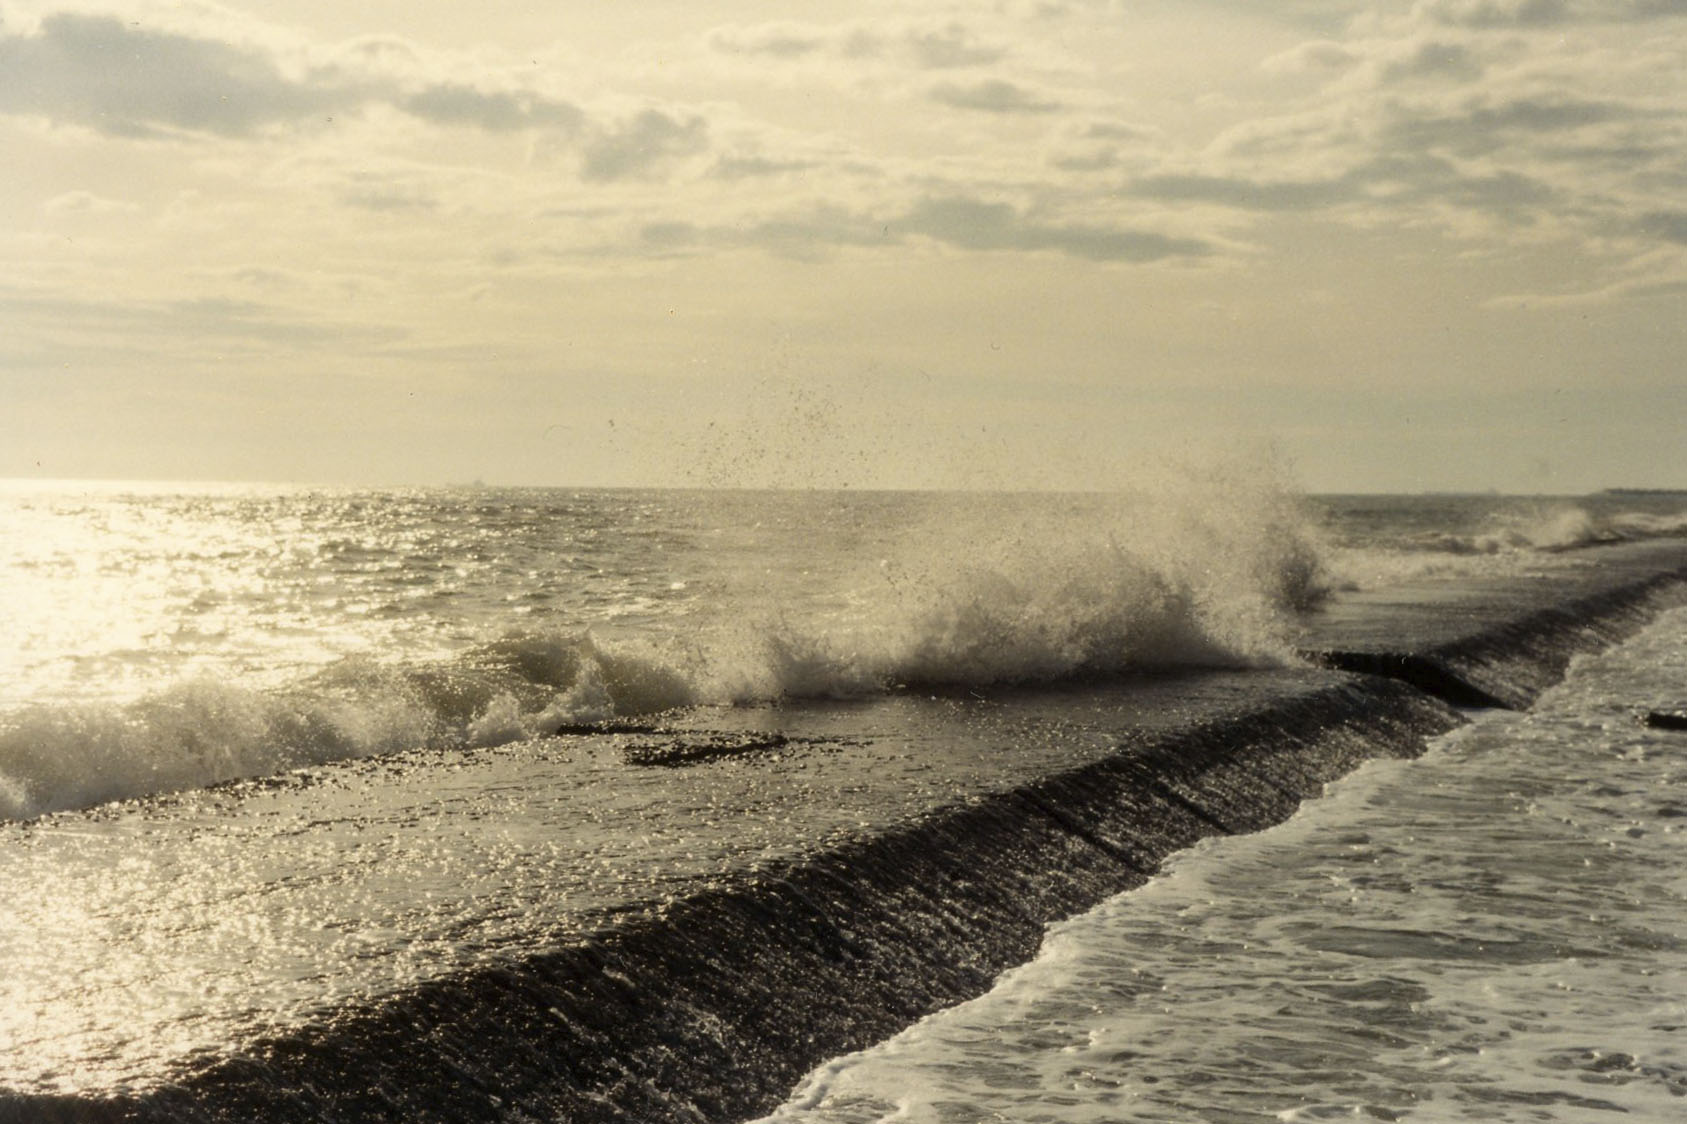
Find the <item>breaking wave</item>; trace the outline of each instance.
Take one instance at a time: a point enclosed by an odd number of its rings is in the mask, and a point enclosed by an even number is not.
[[[1374,542],[1350,544],[1326,552],[1325,559],[1332,586],[1341,591],[1433,578],[1506,575],[1555,565],[1585,548],[1639,540],[1687,536],[1687,514],[1677,511],[1649,512],[1566,499],[1523,502],[1512,501],[1464,526],[1436,527]],[[1450,510],[1447,523],[1459,523]]]
[[[362,657],[348,658],[284,689],[269,691],[203,679],[185,682],[131,703],[92,702],[25,707],[0,721],[0,818],[21,818],[153,793],[187,789],[345,759],[416,749],[494,745],[547,731],[565,723],[597,721],[618,714],[661,710],[694,700],[681,676],[659,664],[602,650],[587,636],[516,636],[473,649],[457,659],[419,666],[387,665]]]
[[[27,706],[0,717],[0,818],[18,818],[383,753],[432,748],[493,746],[577,726],[693,705],[751,704],[795,697],[850,697],[895,690],[1048,681],[1162,665],[1250,666],[1290,662],[1292,614],[1317,602],[1327,587],[1317,531],[1297,500],[1267,473],[1241,471],[1180,480],[1153,496],[1029,498],[1004,506],[999,497],[948,505],[874,556],[839,568],[837,588],[825,597],[786,599],[750,567],[693,616],[665,619],[657,629],[612,636],[561,627],[512,632],[441,659],[405,663],[352,656],[275,689],[197,678],[132,701],[64,702]]]

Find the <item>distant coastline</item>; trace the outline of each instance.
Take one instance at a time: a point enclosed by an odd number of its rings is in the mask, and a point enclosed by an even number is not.
[[[1635,495],[1648,496],[1687,496],[1687,488],[1640,488],[1628,487],[1626,488],[1612,488],[1604,489],[1600,494],[1608,495],[1629,496]]]

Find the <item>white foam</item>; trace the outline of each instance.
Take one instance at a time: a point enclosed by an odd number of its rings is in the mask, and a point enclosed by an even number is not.
[[[1045,681],[1165,664],[1247,666],[1290,660],[1289,618],[1322,590],[1320,548],[1312,525],[1278,473],[1248,465],[1172,474],[1156,489],[1123,496],[937,497],[893,531],[870,528],[834,537],[824,523],[805,524],[775,552],[745,551],[740,567],[716,575],[694,613],[665,617],[607,636],[563,625],[507,633],[439,659],[346,657],[276,684],[267,678],[204,677],[126,700],[39,702],[0,716],[0,816],[19,817],[386,752],[448,746],[491,746],[547,734],[559,727],[692,705],[856,695],[910,686]]]
[[[1682,747],[1677,739],[1634,723],[1634,708],[1675,704],[1687,679],[1687,611],[1672,612],[1623,646],[1584,659],[1528,713],[1495,712],[1437,742],[1420,761],[1372,760],[1280,826],[1251,835],[1210,838],[1169,858],[1148,884],[1050,929],[1037,960],[1004,974],[989,994],[934,1015],[881,1045],[824,1063],[766,1120],[788,1124],[976,1120],[1399,1119],[1571,1122],[1618,1114],[1650,1121],[1677,1118],[1687,1074],[1679,1032],[1687,953],[1677,936],[1687,885],[1679,874]]]

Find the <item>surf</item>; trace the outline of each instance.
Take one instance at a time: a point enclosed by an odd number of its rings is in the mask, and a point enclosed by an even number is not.
[[[1289,622],[1326,591],[1318,528],[1282,481],[1231,473],[1183,477],[1172,486],[1122,495],[738,496],[702,518],[668,496],[665,523],[625,517],[631,501],[548,503],[530,494],[465,509],[450,496],[402,498],[405,527],[427,526],[467,558],[419,549],[416,532],[349,535],[344,517],[384,518],[378,498],[333,497],[318,519],[334,533],[301,522],[298,539],[324,555],[302,560],[301,570],[355,564],[360,580],[402,585],[408,601],[439,601],[434,620],[406,624],[426,642],[381,648],[335,639],[367,637],[368,609],[343,601],[320,608],[302,645],[330,658],[253,664],[242,636],[280,613],[252,591],[251,620],[226,623],[229,668],[217,667],[215,650],[182,661],[183,674],[134,694],[24,698],[0,713],[0,817],[19,818],[397,751],[497,746],[574,726],[660,713],[677,707],[757,705],[787,698],[849,698],[900,691],[1056,681],[1166,666],[1266,667],[1294,661]],[[245,562],[249,546],[169,561],[200,576],[181,584],[214,585],[220,566]],[[169,659],[180,645],[180,619],[158,625],[138,658]],[[451,521],[510,528],[513,546],[452,530]],[[241,542],[239,498],[215,512],[224,541]],[[581,577],[571,570],[587,543],[605,563]],[[523,610],[534,600],[564,601],[566,610],[537,618]],[[493,573],[475,588],[459,574],[469,560]],[[277,502],[309,505],[310,497],[260,497],[267,518]],[[86,658],[122,662],[125,653],[92,651]],[[297,588],[305,579],[288,571],[276,583]],[[475,560],[503,548],[513,559]]]

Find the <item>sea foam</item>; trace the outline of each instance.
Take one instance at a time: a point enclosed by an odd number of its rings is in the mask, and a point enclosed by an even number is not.
[[[394,751],[495,746],[575,726],[687,706],[763,704],[784,698],[857,696],[896,690],[1050,681],[1168,665],[1249,666],[1289,661],[1291,616],[1316,601],[1325,588],[1317,532],[1296,498],[1269,473],[1239,471],[1181,475],[1156,490],[1113,496],[947,497],[893,535],[871,538],[872,552],[851,558],[824,524],[809,528],[806,557],[754,558],[721,582],[697,612],[629,632],[555,625],[509,630],[440,659],[347,657],[275,687],[204,678],[180,682],[137,699],[28,704],[0,718],[0,817],[18,818]],[[822,558],[831,589],[798,597],[769,568],[806,566]]]

